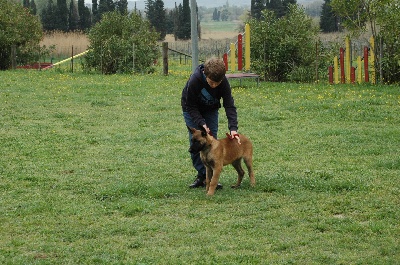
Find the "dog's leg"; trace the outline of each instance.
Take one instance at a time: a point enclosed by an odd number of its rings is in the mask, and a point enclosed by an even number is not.
[[[252,163],[252,156],[250,152],[250,155],[244,157],[244,161],[248,170],[249,173],[250,183],[253,188],[255,185],[255,180],[253,168]]]
[[[213,171],[211,167],[207,166],[206,167],[206,192],[208,192],[210,185],[211,178],[213,175]]]
[[[232,163],[233,166],[236,170],[238,174],[238,176],[237,183],[231,186],[233,188],[238,188],[240,186],[243,179],[245,173],[242,167],[241,162],[242,159],[240,158]]]
[[[212,177],[209,185],[209,189],[207,191],[207,195],[211,196],[214,195],[216,187],[217,187],[219,179],[222,169],[222,164],[221,166],[217,166],[212,169]]]

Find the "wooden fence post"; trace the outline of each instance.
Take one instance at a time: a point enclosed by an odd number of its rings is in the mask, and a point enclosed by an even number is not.
[[[163,42],[162,47],[163,66],[163,71],[164,75],[168,75],[168,42]]]

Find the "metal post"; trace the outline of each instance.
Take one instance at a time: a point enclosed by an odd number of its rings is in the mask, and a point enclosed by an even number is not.
[[[198,50],[198,39],[197,20],[197,14],[196,9],[197,5],[196,0],[191,0],[191,31],[192,51],[192,73],[197,68],[199,59]]]

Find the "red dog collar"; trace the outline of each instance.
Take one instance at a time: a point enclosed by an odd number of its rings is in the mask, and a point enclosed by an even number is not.
[[[226,135],[229,139],[233,140],[231,139],[235,139],[236,136],[239,137],[239,134],[230,135],[229,133],[226,133]]]

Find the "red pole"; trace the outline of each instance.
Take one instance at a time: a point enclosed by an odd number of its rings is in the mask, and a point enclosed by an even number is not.
[[[333,67],[331,66],[328,67],[329,77],[329,82],[330,84],[334,84],[333,79]]]
[[[342,48],[340,48],[340,60],[341,76],[341,83],[344,84],[345,82],[345,75],[344,58],[344,49]]]
[[[239,34],[238,37],[238,71],[241,71],[243,67],[243,42],[242,38],[243,40],[242,34]]]
[[[226,71],[228,71],[228,62],[227,55],[228,57],[227,53],[224,53],[223,56],[223,60],[225,64]]]
[[[364,49],[364,68],[365,82],[369,82],[369,74],[368,67],[369,69],[368,60],[368,51],[369,51],[368,47],[365,46]]]
[[[351,83],[354,84],[355,82],[355,67],[351,67],[351,77],[350,75],[351,79]]]

